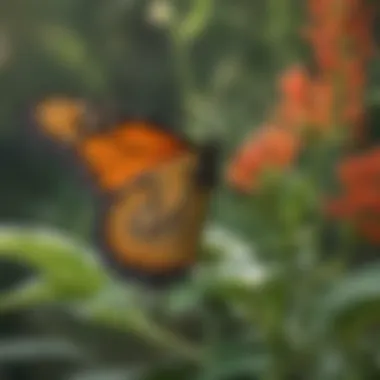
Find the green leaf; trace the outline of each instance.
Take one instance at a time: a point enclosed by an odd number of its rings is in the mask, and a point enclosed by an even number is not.
[[[243,352],[237,347],[230,347],[227,349],[225,348],[220,352],[207,364],[205,369],[198,379],[199,380],[226,380],[241,376],[248,376],[253,378],[257,376],[259,378],[268,366],[269,364],[269,358],[267,354],[261,353],[256,353],[247,351]]]
[[[108,287],[104,287],[102,292],[86,302],[78,304],[71,309],[73,313],[94,323],[123,331],[127,333],[133,333],[150,342],[154,345],[171,350],[177,354],[187,358],[192,361],[200,361],[200,356],[199,349],[176,335],[175,333],[158,324],[149,314],[141,301],[142,295],[137,289],[128,289],[116,283],[110,283]]]
[[[376,263],[348,275],[337,283],[327,292],[318,305],[318,315],[316,315],[317,332],[327,334],[337,335],[342,338],[354,340],[369,327],[380,320],[380,263]]]
[[[192,8],[188,13],[184,21],[180,23],[178,31],[177,30],[179,40],[185,44],[193,42],[197,37],[201,35],[204,30],[207,26],[211,15],[213,14],[214,4],[214,0],[193,0],[193,4]]]
[[[37,299],[37,292],[44,298],[60,300],[74,300],[83,299],[97,294],[104,285],[108,282],[108,278],[99,262],[95,258],[95,254],[83,246],[51,230],[44,229],[17,227],[2,227],[0,231],[0,256],[22,262],[38,272],[40,282],[24,285],[17,289],[6,294],[6,304],[12,304],[12,292],[14,297],[14,303],[18,299],[27,304],[27,300]]]
[[[83,36],[77,33],[73,30],[59,25],[44,25],[40,30],[37,37],[43,49],[55,59],[57,63],[80,73],[82,77],[86,80],[88,84],[94,84],[98,88],[103,88],[105,79],[100,67],[96,65],[97,60],[90,56],[89,49]]]
[[[13,311],[23,309],[42,304],[55,301],[56,295],[53,289],[46,281],[39,280],[29,281],[20,285],[10,291],[5,292],[0,295],[0,312]]]
[[[48,361],[52,360],[77,361],[83,360],[85,356],[83,352],[78,347],[78,346],[70,342],[62,340],[50,338],[45,339],[39,338],[25,338],[21,339],[13,339],[8,341],[2,340],[0,342],[0,363],[35,361],[42,361],[40,360]]]
[[[174,316],[184,316],[193,312],[200,306],[206,289],[202,287],[197,283],[193,284],[179,287],[168,293],[166,303],[163,304],[164,311],[166,315],[173,317]]]
[[[192,365],[187,364],[177,360],[166,360],[159,363],[154,363],[151,368],[147,368],[141,379],[146,380],[175,380],[179,379],[184,380],[192,380],[195,378],[196,368]]]
[[[68,380],[134,380],[141,379],[140,371],[131,369],[115,369],[117,368],[101,369],[97,368],[92,370],[81,371],[71,376]]]

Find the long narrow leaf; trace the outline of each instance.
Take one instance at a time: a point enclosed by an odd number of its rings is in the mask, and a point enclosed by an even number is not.
[[[85,247],[52,230],[36,228],[16,227],[4,227],[0,229],[0,257],[22,262],[34,269],[38,272],[42,281],[45,281],[55,295],[57,299],[79,299],[89,297],[97,293],[107,281],[107,277],[101,265],[95,258],[95,254],[91,252]]]

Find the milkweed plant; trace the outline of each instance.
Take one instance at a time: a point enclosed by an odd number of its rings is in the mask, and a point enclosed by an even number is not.
[[[222,174],[223,182],[252,215],[255,227],[250,241],[240,237],[239,231],[212,224],[204,229],[199,261],[189,278],[169,288],[156,289],[117,280],[97,259],[95,248],[88,248],[52,230],[23,227],[2,227],[0,235],[0,256],[26,263],[37,271],[36,277],[0,295],[0,311],[16,310],[53,304],[71,312],[76,318],[135,335],[161,349],[176,361],[190,365],[181,378],[216,380],[245,378],[269,380],[318,379],[364,380],[378,378],[380,371],[380,256],[366,258],[369,252],[380,252],[380,148],[371,139],[367,110],[368,66],[378,52],[373,36],[374,16],[378,10],[376,2],[361,0],[307,0],[306,22],[299,34],[311,53],[307,63],[300,61],[278,73],[278,96],[266,120],[249,134],[229,159]],[[181,24],[176,17],[173,23],[165,1],[156,1],[156,22],[169,23],[168,28],[176,28],[172,35],[181,73],[184,74],[186,46],[202,35],[203,27],[212,11],[213,1],[194,1],[194,9]],[[189,338],[180,322],[189,320],[196,326],[196,337]]]

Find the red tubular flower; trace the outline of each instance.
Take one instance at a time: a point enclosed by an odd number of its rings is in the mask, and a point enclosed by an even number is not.
[[[281,95],[280,103],[276,112],[277,121],[288,128],[293,129],[301,128],[307,121],[307,110],[309,98],[310,79],[305,69],[301,66],[297,65],[288,69],[288,70],[284,72],[280,78],[279,84],[279,88]]]
[[[309,120],[310,124],[314,126],[314,128],[321,130],[321,131],[326,130],[329,128],[334,120],[334,88],[333,83],[319,79],[315,80],[311,87],[311,98],[309,112]]]
[[[306,71],[302,66],[297,65],[290,68],[284,72],[280,79],[279,87],[284,97],[295,103],[303,103],[307,94],[308,88],[310,84],[310,80]]]
[[[240,191],[245,192],[249,192],[256,189],[259,185],[258,181],[259,177],[265,169],[270,168],[284,169],[292,164],[296,158],[300,147],[298,136],[290,131],[279,127],[275,125],[266,125],[250,137],[244,145],[237,153],[227,170],[227,180],[231,186]]]
[[[380,147],[364,154],[346,158],[338,167],[338,175],[344,191],[343,196],[339,199],[330,202],[328,209],[330,215],[337,218],[343,218],[351,220],[356,226],[359,233],[373,243],[380,244]]]
[[[361,136],[365,119],[364,96],[366,77],[366,66],[373,51],[371,35],[372,8],[363,0],[307,0],[309,18],[305,38],[310,44],[313,50],[317,71],[316,75],[311,76],[304,67],[298,65],[290,68],[284,72],[279,81],[280,102],[275,108],[274,125],[265,126],[249,138],[233,159],[227,173],[229,183],[237,189],[247,192],[257,189],[261,172],[269,167],[285,169],[294,163],[300,148],[300,129],[307,128],[324,134],[339,125],[349,128],[351,135]],[[338,218],[346,218],[352,220],[361,234],[375,243],[380,243],[380,149],[360,156],[347,158],[340,165],[338,173],[344,192],[340,199],[332,201],[328,204],[328,214]]]

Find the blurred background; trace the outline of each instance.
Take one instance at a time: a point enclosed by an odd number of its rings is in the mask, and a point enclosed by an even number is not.
[[[304,0],[0,0],[0,223],[4,226],[47,226],[71,238],[88,244],[93,224],[93,203],[73,173],[65,171],[60,158],[33,141],[27,130],[33,123],[31,111],[38,100],[55,94],[97,100],[106,100],[117,105],[127,115],[152,118],[179,130],[198,141],[217,135],[222,149],[221,170],[247,134],[268,118],[276,101],[276,83],[279,73],[296,62],[307,62],[309,52],[299,33],[305,22]],[[206,245],[234,253],[236,268],[225,258],[198,281],[167,292],[137,289],[127,283],[100,292],[112,304],[113,298],[125,300],[125,308],[115,312],[125,316],[124,324],[117,324],[111,306],[102,324],[95,322],[82,310],[79,317],[74,306],[64,307],[55,299],[47,303],[30,301],[3,312],[0,317],[0,380],[82,380],[187,379],[207,380],[278,379],[324,379],[360,380],[380,378],[379,314],[370,322],[370,341],[365,334],[353,340],[353,326],[347,334],[317,343],[307,336],[313,327],[295,323],[291,313],[285,312],[281,301],[267,308],[264,296],[253,305],[254,293],[267,273],[255,261],[255,230],[257,226],[251,207],[222,183],[213,198],[205,236]],[[0,287],[3,293],[34,276],[29,265],[5,257],[0,263]],[[380,68],[376,56],[369,68],[370,84],[368,100],[373,126],[380,122]],[[365,298],[365,307],[380,309],[380,272],[376,272],[364,295],[358,291],[355,300]],[[266,331],[256,326],[258,309],[266,309],[265,328],[274,331],[280,317],[282,327],[286,325],[287,334],[272,333],[269,340],[262,338]],[[331,281],[340,274],[332,263],[320,273]],[[203,348],[194,349],[201,358],[194,359],[193,348],[180,341],[177,334]],[[138,325],[141,309],[150,316],[145,325]],[[278,282],[269,287],[275,300],[279,300]]]

